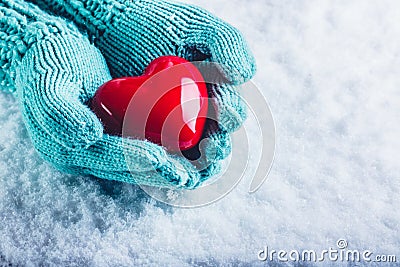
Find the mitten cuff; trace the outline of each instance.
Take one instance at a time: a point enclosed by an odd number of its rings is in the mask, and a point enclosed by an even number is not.
[[[38,41],[56,33],[61,33],[68,30],[69,34],[78,33],[73,26],[60,19],[52,17],[33,5],[20,0],[0,0],[0,86],[0,90],[16,93],[15,84],[16,73],[22,59],[31,46]]]

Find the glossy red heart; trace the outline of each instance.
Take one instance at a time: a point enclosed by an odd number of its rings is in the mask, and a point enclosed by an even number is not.
[[[106,133],[114,135],[120,135],[138,138],[145,138],[153,142],[164,146],[170,151],[186,150],[192,148],[200,141],[203,131],[208,109],[208,96],[204,79],[196,66],[182,58],[174,56],[163,56],[152,61],[148,66],[142,76],[118,78],[105,83],[99,88],[91,102],[91,108],[103,123]]]

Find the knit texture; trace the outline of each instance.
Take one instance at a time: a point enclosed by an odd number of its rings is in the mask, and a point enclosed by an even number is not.
[[[86,104],[100,85],[114,77],[140,75],[149,62],[162,55],[179,55],[191,60],[214,61],[230,65],[222,70],[230,83],[244,82],[255,73],[254,61],[238,31],[199,8],[160,1],[128,1],[124,4],[120,1],[37,1],[41,8],[20,0],[0,0],[0,44],[2,89],[18,93],[25,121],[34,145],[42,156],[60,170],[75,174],[88,174],[102,178],[154,186],[195,188],[210,177],[220,171],[220,161],[229,155],[231,149],[229,133],[237,129],[245,119],[245,108],[238,94],[229,83],[209,86],[209,95],[215,99],[214,112],[218,113],[219,123],[208,121],[200,148],[201,156],[197,164],[192,164],[183,157],[168,154],[162,147],[144,140],[132,140],[104,134],[102,125]],[[75,26],[58,17],[47,14],[42,9],[73,19],[76,24],[86,29],[89,36],[84,36]]]
[[[116,77],[137,75],[141,74],[143,70],[153,59],[165,55],[175,55],[183,57],[191,61],[206,60],[222,64],[227,79],[236,84],[243,83],[252,77],[256,71],[255,61],[241,33],[230,25],[214,16],[205,10],[195,6],[162,0],[28,0],[53,13],[71,19],[81,27],[87,30],[93,41],[103,54],[110,68],[111,74]]]

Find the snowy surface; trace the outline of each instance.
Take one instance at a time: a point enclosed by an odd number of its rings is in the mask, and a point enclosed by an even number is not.
[[[197,209],[175,209],[156,202],[134,186],[65,175],[55,170],[39,158],[32,146],[23,125],[17,102],[9,95],[0,92],[0,255],[0,259],[11,263],[109,266],[156,265],[181,266],[196,265],[200,266],[245,263],[266,265],[257,261],[257,252],[265,246],[277,250],[308,249],[321,250],[334,247],[338,238],[345,238],[351,249],[368,249],[377,254],[396,254],[400,261],[400,165],[398,153],[400,149],[400,1],[304,1],[236,0],[196,1],[190,2],[203,6],[240,29],[248,40],[258,62],[258,73],[254,80],[268,100],[274,115],[277,129],[277,148],[275,162],[267,181],[256,194],[247,194],[248,181],[243,183],[224,199],[212,205]]]

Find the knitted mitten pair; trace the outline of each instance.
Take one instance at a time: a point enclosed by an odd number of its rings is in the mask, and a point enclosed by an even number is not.
[[[164,1],[142,0],[131,1],[113,0],[74,0],[68,1],[56,0],[30,1],[35,4],[20,0],[0,0],[0,68],[1,89],[15,92],[21,103],[24,119],[35,147],[43,157],[59,169],[69,173],[94,175],[101,178],[154,186],[194,188],[219,171],[220,161],[230,153],[230,141],[229,134],[240,126],[245,118],[245,109],[240,97],[231,84],[239,84],[251,78],[255,71],[255,63],[240,33],[235,29],[201,9],[196,7]],[[105,134],[101,122],[86,105],[100,85],[114,77],[129,76],[138,76],[152,60],[163,55],[176,55],[192,60],[204,60],[223,64],[222,72],[229,82],[209,86],[209,95],[214,98],[219,122],[208,122],[204,135],[205,141],[202,149],[203,167],[195,166],[184,157],[168,154],[162,147],[144,140],[131,140]],[[63,18],[71,19],[75,24],[68,22]]]

